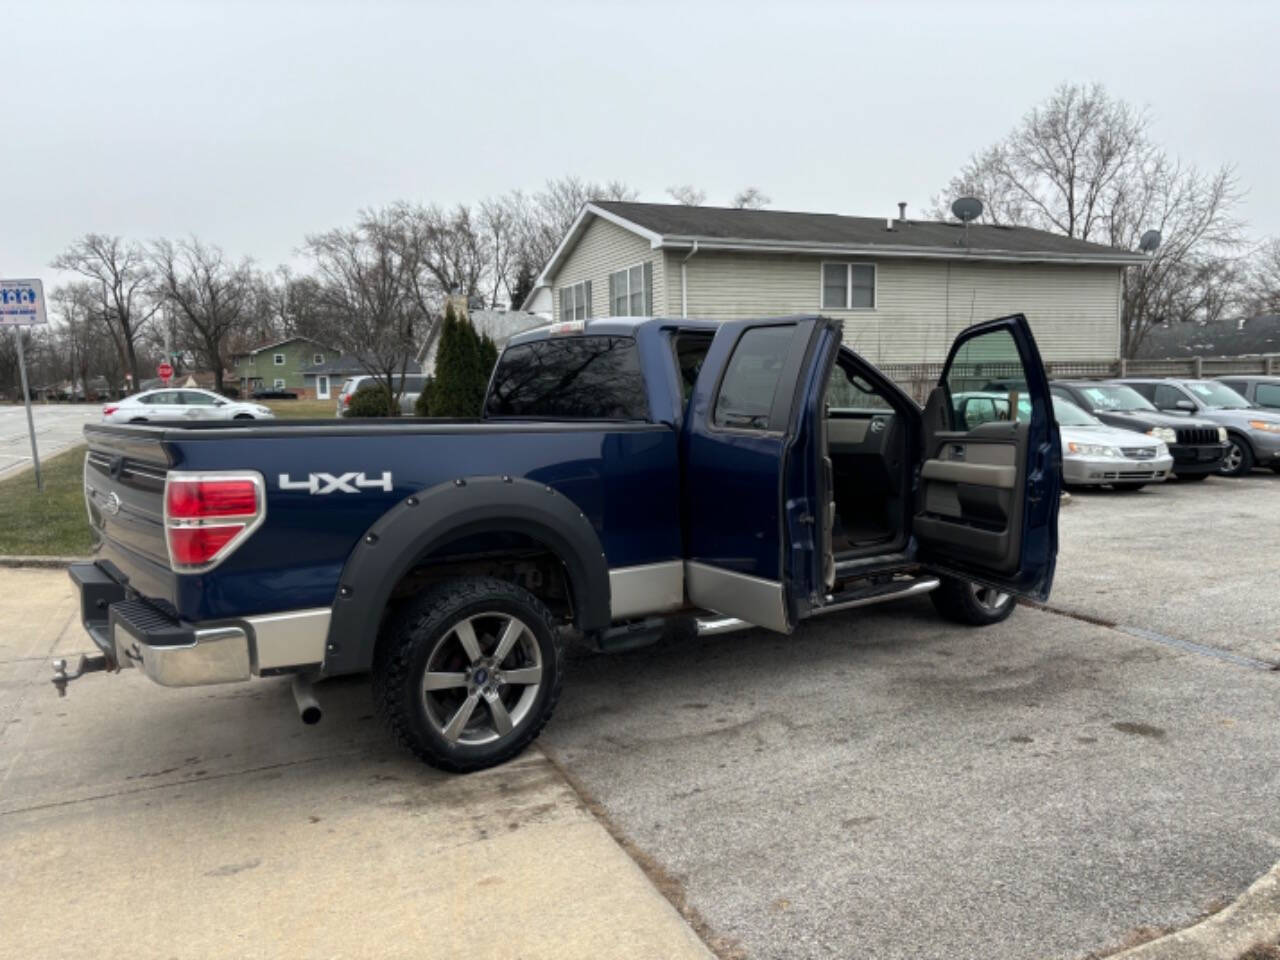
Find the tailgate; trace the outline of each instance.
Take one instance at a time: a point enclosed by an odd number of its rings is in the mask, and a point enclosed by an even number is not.
[[[104,558],[113,561],[129,579],[151,579],[156,575],[155,565],[168,569],[168,556],[163,527],[163,503],[165,476],[171,461],[160,431],[149,427],[102,426],[92,425],[85,428],[88,445],[84,474],[85,494],[90,523],[103,542]]]

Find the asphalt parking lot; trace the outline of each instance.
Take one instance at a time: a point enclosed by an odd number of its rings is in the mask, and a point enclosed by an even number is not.
[[[399,955],[409,936],[417,956],[447,956],[501,918],[476,904],[526,905],[500,924],[512,939],[476,942],[475,956],[521,956],[501,947],[532,938],[527,956],[665,955],[644,938],[672,931],[673,912],[645,892],[646,881],[585,811],[594,809],[695,919],[722,957],[1078,958],[1141,925],[1182,925],[1241,890],[1280,858],[1280,696],[1280,614],[1280,476],[1259,473],[1244,480],[1151,488],[1136,494],[1082,493],[1062,512],[1060,568],[1050,611],[1023,608],[997,628],[965,631],[937,620],[926,598],[812,623],[788,638],[757,631],[609,656],[574,653],[557,714],[535,751],[506,769],[450,779],[399,756],[373,726],[363,683],[340,681],[320,690],[328,715],[318,728],[299,725],[283,681],[196,690],[159,690],[137,676],[85,678],[60,702],[46,683],[49,650],[84,649],[75,627],[38,612],[35,572],[1,573],[9,600],[0,655],[0,903],[18,906],[24,938],[0,940],[0,956],[83,955],[86,938],[116,930],[143,955],[250,955]],[[616,939],[554,945],[535,934],[549,904],[568,900],[616,931]],[[144,890],[160,882],[210,905],[186,940]]]
[[[50,405],[33,403],[32,408],[38,451],[42,460],[84,442],[82,430],[84,424],[101,420],[101,404],[72,404]],[[30,442],[24,405],[20,404],[0,404],[0,479],[30,468],[32,464]]]

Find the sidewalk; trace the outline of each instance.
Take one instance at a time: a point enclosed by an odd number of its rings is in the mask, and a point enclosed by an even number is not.
[[[160,688],[133,672],[78,679],[60,701],[48,681],[48,657],[87,649],[68,582],[63,571],[0,570],[0,876],[0,899],[6,906],[0,958],[124,955],[140,957],[277,957],[708,958],[712,955],[536,749],[503,768],[463,777],[443,775],[410,759],[389,745],[372,714],[364,679],[322,685],[325,720],[314,728],[299,723],[284,679],[178,691]]]

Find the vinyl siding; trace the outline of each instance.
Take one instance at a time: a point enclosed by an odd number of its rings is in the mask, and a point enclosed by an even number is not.
[[[609,274],[645,262],[653,262],[653,300],[655,313],[663,313],[662,306],[666,301],[664,261],[660,251],[653,250],[649,241],[606,220],[597,217],[592,219],[556,274],[549,281],[553,291],[552,320],[559,321],[561,317],[561,288],[586,280],[592,283],[591,316],[606,317],[612,315],[612,306],[609,302]]]
[[[845,342],[874,363],[941,362],[956,334],[968,324],[1015,312],[1027,314],[1043,356],[1049,361],[1118,359],[1121,267],[890,260],[877,262],[877,301],[875,310],[820,310],[821,258],[698,252],[687,262],[688,316],[700,318],[725,319],[821,312],[844,320]],[[687,251],[666,253],[667,314],[681,316],[680,264]],[[875,262],[861,257],[853,262]]]

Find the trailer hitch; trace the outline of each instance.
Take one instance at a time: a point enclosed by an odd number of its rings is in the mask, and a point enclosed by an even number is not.
[[[73,673],[68,674],[67,669],[67,661],[63,659],[56,659],[52,661],[54,675],[51,682],[57,687],[59,697],[65,697],[68,683],[88,673],[110,670],[111,665],[105,655],[92,655],[80,654]]]

